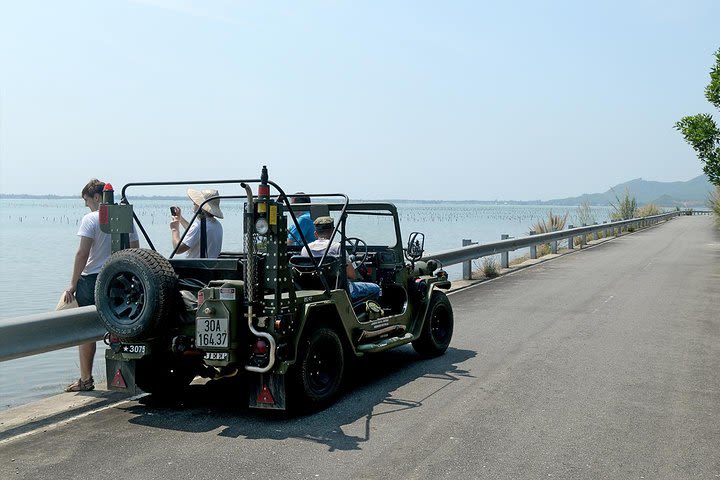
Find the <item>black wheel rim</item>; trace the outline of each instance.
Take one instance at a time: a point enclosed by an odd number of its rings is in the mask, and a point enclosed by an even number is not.
[[[124,323],[132,323],[140,317],[145,304],[145,290],[142,282],[137,276],[129,272],[123,272],[113,277],[108,286],[108,298],[110,307],[114,317],[118,320]]]
[[[448,309],[442,305],[438,305],[433,311],[431,322],[431,333],[432,337],[436,343],[441,345],[447,342],[448,338],[452,331],[452,326]]]
[[[336,344],[331,339],[325,338],[317,341],[312,344],[308,352],[307,371],[308,386],[315,395],[321,396],[330,393],[334,388],[339,377],[340,365],[339,355]]]

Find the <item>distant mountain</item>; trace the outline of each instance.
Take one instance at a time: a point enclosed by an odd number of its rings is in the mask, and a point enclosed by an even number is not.
[[[584,194],[580,196],[551,200],[541,203],[557,205],[578,205],[583,202],[593,205],[608,205],[612,202],[617,203],[616,197],[623,198],[627,189],[631,197],[635,197],[639,205],[651,203],[664,207],[701,207],[707,204],[708,194],[715,188],[704,174],[684,182],[667,182],[647,181],[640,178],[616,185],[604,193]]]

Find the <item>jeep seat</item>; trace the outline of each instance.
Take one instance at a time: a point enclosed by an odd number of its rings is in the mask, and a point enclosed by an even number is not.
[[[338,288],[339,268],[340,263],[338,258],[327,256],[320,267],[316,267],[312,258],[304,256],[292,256],[289,261],[292,270],[293,280],[298,290],[325,290],[325,286],[322,281],[320,274],[324,277],[330,290]],[[315,262],[321,260],[316,257]]]

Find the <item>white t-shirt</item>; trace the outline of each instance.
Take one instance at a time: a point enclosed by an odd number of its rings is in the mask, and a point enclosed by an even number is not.
[[[222,248],[223,230],[222,225],[218,220],[213,217],[206,217],[206,232],[207,246],[206,248],[207,258],[218,258]],[[181,242],[190,249],[186,252],[186,258],[200,258],[201,242],[201,220],[197,217],[194,222],[190,225],[187,233],[185,237]]]
[[[77,235],[83,237],[91,238],[93,240],[85,267],[80,275],[90,275],[99,273],[100,269],[110,256],[112,248],[112,239],[111,235],[101,231],[99,221],[99,212],[95,211],[87,214],[82,218]],[[138,236],[134,231],[130,235],[130,241],[138,241]]]
[[[329,239],[318,239],[308,244],[309,249],[312,253],[313,257],[322,257],[322,256],[327,248],[330,241]],[[330,257],[335,257],[339,258],[341,253],[340,249],[341,245],[337,241],[331,244],[327,255]],[[308,257],[309,254],[306,248],[303,248],[300,255]],[[346,251],[346,262],[349,262],[349,256]]]

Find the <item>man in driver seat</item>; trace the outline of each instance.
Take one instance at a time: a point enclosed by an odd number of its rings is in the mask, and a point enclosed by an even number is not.
[[[311,253],[313,257],[322,257],[329,244],[334,228],[334,219],[328,215],[316,218],[314,222],[316,240],[308,244],[309,252],[307,248],[303,248],[300,255],[309,257]],[[346,254],[345,264],[349,290],[351,301],[362,299],[377,299],[380,295],[381,289],[377,284],[369,282],[353,281],[357,275],[348,255]],[[339,258],[341,253],[341,246],[339,242],[333,242],[328,251],[328,256]]]

